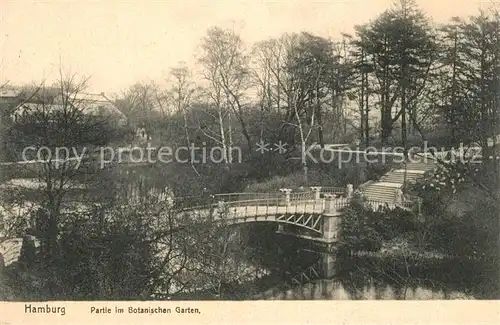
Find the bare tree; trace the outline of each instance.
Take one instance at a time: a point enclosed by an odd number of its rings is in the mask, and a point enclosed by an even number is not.
[[[84,93],[88,78],[79,79],[76,75],[64,75],[61,70],[59,83],[51,87],[42,86],[29,102],[25,102],[18,106],[13,114],[14,122],[8,130],[9,139],[17,153],[25,153],[25,149],[30,149],[39,155],[32,158],[42,159],[35,164],[25,164],[41,183],[40,188],[42,194],[38,202],[42,208],[36,216],[37,235],[42,239],[42,254],[48,264],[57,256],[59,228],[64,221],[61,212],[70,202],[66,200],[70,192],[79,186],[80,181],[90,181],[89,176],[93,175],[97,166],[94,153],[96,147],[108,143],[114,136],[113,128],[107,120],[92,113],[93,103]]]
[[[191,142],[190,133],[190,128],[188,118],[189,111],[193,99],[195,99],[198,90],[191,79],[191,74],[185,64],[181,62],[178,67],[171,69],[171,76],[170,81],[172,85],[168,92],[171,104],[174,108],[176,113],[182,115],[184,127],[186,145],[190,146]]]
[[[204,78],[208,81],[210,86],[206,90],[209,97],[216,108],[220,134],[218,142],[221,143],[227,156],[226,162],[231,163],[232,159],[231,146],[232,148],[232,120],[234,116],[241,126],[241,130],[246,140],[249,150],[251,150],[253,145],[245,120],[246,116],[246,107],[244,103],[245,92],[249,87],[248,58],[245,52],[243,41],[234,31],[228,30],[224,30],[218,27],[215,27],[208,30],[207,36],[203,40],[202,47],[204,51],[200,59],[204,69]]]
[[[240,282],[251,273],[245,263],[241,260],[243,256],[242,248],[237,245],[238,229],[231,225],[230,212],[221,206],[221,209],[212,213],[208,218],[197,219],[196,226],[192,227],[187,237],[191,238],[191,242],[187,250],[189,258],[188,267],[197,279],[198,287],[211,293],[218,297],[219,299],[223,299],[229,285]]]
[[[127,90],[123,92],[116,102],[117,107],[126,115],[130,124],[136,126],[145,127],[147,132],[151,132],[156,121],[169,115],[168,96],[161,90],[159,86],[154,83],[137,83]]]

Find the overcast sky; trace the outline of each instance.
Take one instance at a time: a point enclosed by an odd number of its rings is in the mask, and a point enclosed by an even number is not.
[[[352,33],[353,26],[367,22],[391,6],[394,0],[264,1],[215,0],[127,1],[44,1],[0,0],[0,81],[8,80],[14,84],[27,83],[43,79],[54,80],[57,76],[60,61],[65,69],[90,77],[91,91],[111,93],[124,89],[136,82],[152,80],[160,82],[166,78],[168,70],[180,60],[192,64],[201,39],[209,26],[236,27],[247,44],[288,32],[298,32],[305,30],[324,36],[337,37],[342,32]],[[488,5],[489,0],[417,0],[418,5],[436,22],[444,22],[454,16],[468,16],[476,13],[479,7]]]

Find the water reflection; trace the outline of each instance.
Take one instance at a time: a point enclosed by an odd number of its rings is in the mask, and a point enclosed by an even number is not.
[[[256,224],[252,227],[248,250],[257,250],[261,254],[259,264],[270,270],[277,279],[273,288],[267,288],[252,296],[251,299],[281,300],[422,300],[449,299],[475,299],[476,294],[480,289],[481,278],[472,276],[474,265],[453,261],[438,261],[420,262],[414,265],[405,264],[395,259],[388,258],[384,260],[371,257],[354,258],[330,253],[320,253],[304,248],[308,244],[295,238],[276,234],[274,229]]]
[[[290,288],[285,290],[277,289],[272,289],[253,297],[254,299],[277,300],[404,300],[432,300],[455,299],[474,299],[474,297],[455,291],[447,292],[443,290],[418,287],[401,290],[401,288],[396,289],[388,284],[384,285],[369,284],[353,289],[345,282],[333,279],[328,280],[323,279],[298,287]]]

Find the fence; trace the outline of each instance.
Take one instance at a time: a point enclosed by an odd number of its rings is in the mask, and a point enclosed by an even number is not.
[[[396,203],[396,202],[392,203],[379,201],[373,201],[369,200],[371,201],[366,201],[365,204],[366,205],[370,207],[374,210],[387,209],[392,209],[399,208],[407,210],[411,210],[418,209],[419,205],[419,201],[405,201]]]
[[[321,187],[320,191],[322,195],[323,194],[327,194],[340,195],[344,195],[346,191],[346,189],[342,187]]]
[[[234,193],[216,194],[213,196],[216,202],[217,201],[229,202],[242,201],[263,200],[271,198],[272,199],[276,199],[285,198],[284,194],[279,192],[271,193],[253,193],[245,192],[243,193]]]
[[[287,207],[285,213],[291,213],[304,211],[315,211],[323,208],[327,212],[342,211],[350,205],[350,198],[346,198],[344,189],[339,187],[322,187],[311,191],[302,192],[252,193],[231,193],[180,198],[174,201],[174,207],[178,210],[182,211],[212,208],[236,208],[255,209],[257,215],[283,207]],[[415,210],[418,206],[418,200],[405,200],[399,203],[380,201],[366,201],[365,205],[370,207],[374,210],[389,208],[389,209],[400,208],[408,210]]]
[[[306,192],[302,192],[290,193],[290,200],[291,202],[302,201],[314,200],[315,198],[315,192],[313,191],[310,191]]]
[[[286,205],[285,198],[274,198],[270,197],[272,198],[264,198],[252,200],[236,201],[220,201],[218,202],[223,202],[223,206],[228,207],[250,207],[248,206],[257,207],[265,207],[280,206],[284,206]]]
[[[311,200],[290,202],[290,204],[285,204],[284,200],[280,199],[270,199],[266,200],[256,200],[233,202],[221,202],[218,204],[217,209],[228,209],[228,212],[236,213],[240,216],[260,216],[292,214],[315,214],[323,213],[325,206],[324,202],[316,200],[312,201]]]

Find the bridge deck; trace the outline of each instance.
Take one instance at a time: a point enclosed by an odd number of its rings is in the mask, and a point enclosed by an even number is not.
[[[195,212],[199,215],[204,215],[208,216],[211,212],[214,215],[218,215],[226,212],[230,219],[265,216],[267,217],[277,215],[300,214],[314,214],[339,215],[342,213],[341,209],[347,206],[345,199],[338,198],[333,200],[334,209],[327,210],[325,199],[298,201],[292,202],[288,205],[284,204],[267,204],[257,203],[253,205],[246,202],[229,202],[220,207],[202,209],[190,210],[185,211]],[[243,204],[243,206],[233,206],[239,203]]]

